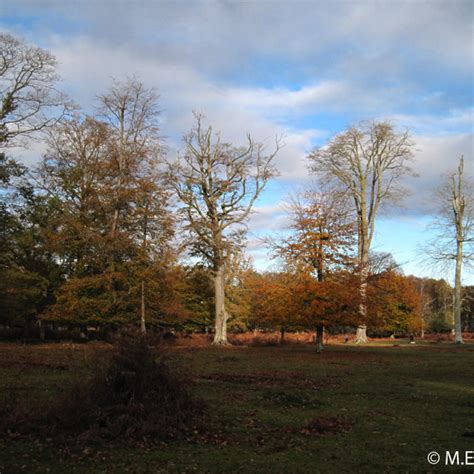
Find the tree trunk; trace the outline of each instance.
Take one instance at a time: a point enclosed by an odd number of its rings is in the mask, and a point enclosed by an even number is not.
[[[463,344],[462,331],[461,315],[462,299],[462,284],[461,280],[462,262],[462,241],[458,240],[457,245],[456,262],[455,277],[454,300],[454,313],[455,335],[455,340],[456,344]]]
[[[140,292],[141,290],[141,303],[140,314],[141,332],[145,334],[146,332],[146,295],[145,280],[143,276],[142,278]],[[144,211],[143,230],[143,240],[142,244],[143,258],[146,262],[147,241],[148,219],[148,215],[149,201],[146,199]]]
[[[142,333],[146,333],[145,309],[145,282],[146,281],[142,280],[141,285],[141,320],[140,318],[141,326],[141,331]]]
[[[367,326],[365,325],[359,325],[356,331],[355,340],[354,340],[356,344],[365,343],[369,342],[368,341],[366,333]]]
[[[280,329],[280,344],[283,344],[284,343],[285,333],[285,327],[282,326]]]
[[[453,175],[452,200],[452,207],[455,219],[456,237],[457,246],[456,251],[455,285],[454,292],[454,309],[453,313],[454,318],[455,340],[456,344],[463,344],[462,333],[461,315],[462,297],[462,284],[461,277],[463,254],[463,241],[468,237],[464,227],[466,223],[464,216],[466,205],[466,201],[463,192],[463,180],[464,160],[462,155],[461,157],[457,175],[457,180]]]
[[[225,308],[225,267],[222,263],[218,268],[215,274],[214,280],[215,290],[215,334],[213,344],[216,345],[228,345],[227,334],[227,321],[228,317]]]
[[[362,256],[361,263],[362,268],[361,271],[360,295],[361,301],[359,305],[359,310],[360,324],[358,325],[354,341],[356,344],[367,343],[366,326],[367,316],[367,288],[368,266],[368,251]]]
[[[316,325],[316,337],[315,341],[316,345],[316,349],[317,353],[321,353],[323,350],[323,342],[324,330],[324,326],[320,325]]]
[[[45,326],[41,320],[38,320],[39,330],[39,336],[41,341],[45,341]]]

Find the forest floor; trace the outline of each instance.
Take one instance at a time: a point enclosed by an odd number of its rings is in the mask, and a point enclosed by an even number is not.
[[[474,340],[459,348],[448,342],[424,342],[411,345],[406,340],[376,342],[365,346],[331,343],[323,354],[317,354],[310,343],[290,343],[280,346],[236,346],[220,348],[176,344],[168,348],[166,358],[192,381],[194,394],[205,401],[207,426],[181,438],[164,442],[91,442],[53,432],[43,435],[9,433],[0,437],[0,470],[1,474],[21,472],[87,473],[104,472],[216,472],[308,473],[435,472],[474,472],[474,467],[448,467],[444,465],[446,451],[459,451],[463,462],[465,451],[474,450]],[[64,343],[31,345],[2,343],[0,347],[0,408],[3,413],[16,404],[26,404],[37,410],[42,410],[95,365],[94,361],[110,352],[110,346],[101,343],[77,344]],[[437,467],[428,464],[427,455],[432,451],[440,452],[441,460]]]

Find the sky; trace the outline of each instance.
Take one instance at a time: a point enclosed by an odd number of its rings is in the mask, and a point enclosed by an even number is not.
[[[451,273],[430,269],[419,249],[433,236],[426,227],[432,220],[432,193],[441,183],[442,175],[454,171],[461,154],[465,157],[467,173],[474,174],[473,142],[474,78],[474,2],[459,0],[427,1],[418,0],[404,1],[279,1],[267,0],[239,1],[27,0],[0,0],[0,29],[21,37],[52,52],[58,60],[63,89],[87,111],[92,109],[96,96],[106,91],[112,80],[134,75],[160,93],[161,129],[171,154],[181,147],[181,137],[193,125],[192,111],[202,112],[225,140],[238,145],[244,142],[247,133],[271,147],[275,136],[283,136],[285,145],[275,160],[280,175],[270,183],[256,206],[249,225],[249,251],[258,269],[270,268],[276,263],[270,259],[259,238],[264,234],[282,232],[289,223],[283,212],[284,203],[291,194],[309,186],[312,180],[308,172],[306,155],[316,146],[321,146],[350,125],[369,119],[389,119],[400,130],[409,129],[415,143],[415,159],[412,166],[418,177],[407,178],[403,184],[410,192],[400,207],[389,207],[377,220],[373,250],[392,253],[407,274],[452,279]],[[41,156],[41,145],[20,152],[20,157],[31,165]],[[474,284],[474,272],[466,269],[463,278],[465,284]]]

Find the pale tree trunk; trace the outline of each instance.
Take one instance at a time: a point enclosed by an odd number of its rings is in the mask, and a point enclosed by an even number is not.
[[[316,336],[315,340],[316,348],[317,353],[321,353],[323,350],[323,342],[324,330],[324,326],[320,325],[316,325]]]
[[[365,325],[359,325],[357,328],[355,338],[354,340],[356,344],[365,343],[369,342],[368,341],[367,336],[366,330],[367,332],[367,326]]]
[[[360,323],[357,328],[355,337],[354,341],[356,344],[367,343],[368,340],[366,332],[367,328],[366,324],[367,318],[367,289],[368,267],[368,246],[363,244],[359,247],[361,247],[362,254],[360,259],[361,269],[361,281],[359,290],[360,294],[361,301],[359,305],[359,313]]]
[[[218,268],[214,276],[215,294],[215,335],[213,343],[215,345],[224,345],[228,344],[227,335],[227,313],[225,309],[225,265],[221,264]]]
[[[141,312],[140,317],[141,331],[142,333],[146,333],[146,329],[145,310],[146,306],[145,301],[145,282],[146,281],[142,280],[141,285]]]
[[[462,331],[461,313],[462,299],[462,284],[461,280],[462,262],[462,241],[458,240],[457,245],[456,262],[455,277],[454,300],[454,312],[455,334],[455,340],[456,344],[463,344]]]
[[[455,218],[456,236],[456,245],[457,243],[456,254],[455,283],[454,294],[454,317],[455,339],[456,344],[463,344],[462,331],[461,315],[462,297],[462,283],[461,278],[463,254],[463,242],[465,238],[463,226],[464,226],[464,215],[466,203],[463,193],[463,180],[464,160],[462,155],[459,165],[457,179],[453,175],[452,200],[452,204]]]

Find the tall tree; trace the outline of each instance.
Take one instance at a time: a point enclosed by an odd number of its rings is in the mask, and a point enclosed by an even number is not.
[[[358,259],[360,267],[361,282],[360,289],[362,301],[359,308],[360,320],[356,336],[356,342],[366,342],[367,305],[364,301],[367,293],[367,283],[369,252],[375,229],[376,218],[381,205],[400,196],[400,179],[411,172],[409,161],[412,157],[413,143],[408,132],[398,133],[389,122],[364,122],[357,126],[353,126],[336,136],[325,146],[317,148],[310,153],[309,158],[313,172],[323,178],[337,182],[353,201],[357,223],[358,245]]]
[[[279,148],[278,140],[275,151],[265,155],[263,144],[255,142],[248,134],[246,146],[238,147],[222,142],[219,134],[214,134],[211,126],[204,127],[202,115],[195,114],[196,124],[184,138],[185,151],[175,163],[170,165],[170,179],[182,204],[188,230],[192,236],[191,248],[194,254],[206,259],[213,271],[215,294],[215,331],[214,344],[219,345],[227,344],[227,322],[229,318],[225,305],[226,264],[234,248],[240,247],[244,224],[253,206],[269,179],[276,173],[271,164]]]
[[[99,115],[92,117],[76,117],[58,124],[49,135],[49,147],[37,175],[38,181],[44,190],[61,201],[63,212],[60,232],[51,236],[51,245],[55,245],[59,256],[69,262],[69,277],[55,313],[59,315],[68,313],[75,318],[74,303],[81,299],[83,314],[100,314],[103,322],[114,320],[131,322],[139,314],[142,330],[146,330],[147,308],[156,315],[158,305],[150,301],[154,294],[158,299],[160,283],[145,281],[152,276],[165,284],[164,267],[171,264],[170,242],[173,236],[173,220],[168,208],[170,194],[159,168],[161,161],[161,142],[158,136],[156,96],[152,90],[145,89],[139,81],[134,79],[114,83],[108,94],[100,97]],[[95,310],[100,299],[103,303],[99,311]]]
[[[153,228],[152,212],[165,209],[168,199],[167,191],[163,187],[163,182],[157,172],[157,165],[161,159],[163,146],[159,134],[158,118],[160,113],[158,106],[158,96],[154,89],[148,89],[137,78],[128,78],[124,81],[114,81],[108,92],[99,97],[98,115],[108,124],[112,131],[110,151],[113,158],[111,172],[113,179],[110,183],[110,190],[112,214],[110,221],[109,238],[113,248],[120,248],[121,234],[140,232],[141,253],[144,257],[153,248],[148,245],[149,238]],[[142,332],[146,330],[146,283],[143,277],[140,283],[140,315]],[[129,227],[132,208],[139,209],[140,221],[132,225],[135,229]],[[112,254],[110,258],[110,271],[114,273],[117,256]]]
[[[51,291],[60,279],[59,265],[44,246],[45,240],[44,230],[56,209],[55,204],[40,196],[35,196],[31,187],[25,183],[27,168],[6,155],[6,149],[11,146],[22,146],[38,132],[57,122],[69,108],[66,98],[55,86],[59,78],[56,72],[56,60],[52,54],[5,33],[0,33],[0,271],[2,275],[0,294],[0,312],[12,321],[28,319],[33,323],[38,313],[51,298]]]
[[[334,272],[352,263],[351,253],[355,242],[354,235],[355,227],[350,215],[346,200],[342,194],[333,189],[323,189],[317,192],[313,191],[291,200],[288,210],[291,221],[290,234],[280,239],[269,239],[268,243],[277,256],[281,257],[289,268],[300,273],[315,277],[320,284],[334,276]],[[323,350],[323,336],[324,326],[321,319],[317,320],[316,331],[316,345],[319,352]]]
[[[461,315],[462,305],[462,271],[463,263],[468,264],[474,260],[474,201],[473,184],[469,178],[464,175],[464,158],[461,157],[456,172],[452,173],[447,181],[437,193],[438,209],[438,215],[436,221],[432,227],[436,232],[436,238],[427,245],[427,252],[434,262],[442,265],[454,261],[455,265],[454,290],[454,317],[455,341],[459,344],[463,344]]]

